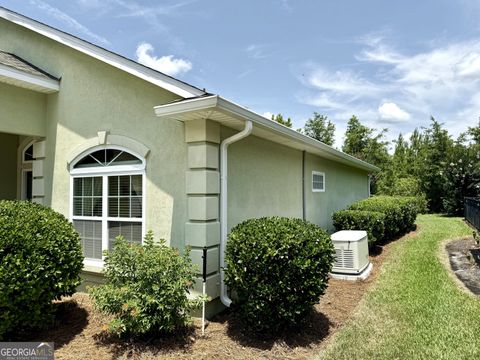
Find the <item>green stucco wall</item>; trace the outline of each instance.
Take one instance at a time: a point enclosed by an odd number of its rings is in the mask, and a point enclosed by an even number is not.
[[[333,229],[331,218],[333,213],[338,210],[343,209],[357,200],[368,197],[368,173],[333,161],[315,156],[307,153],[305,165],[306,197],[306,216],[308,220],[331,232]],[[325,172],[325,192],[312,192],[312,171]]]
[[[17,156],[18,136],[4,133],[0,133],[0,154],[2,154],[2,176],[0,176],[0,199],[15,199],[17,194]]]
[[[29,90],[6,84],[0,82],[0,132],[34,136],[45,136],[46,95]],[[0,50],[2,49],[1,42],[2,37],[0,37]]]
[[[229,230],[243,220],[265,216],[282,216],[302,218],[303,214],[302,201],[302,152],[251,135],[230,146],[228,152],[228,224]],[[346,207],[353,202],[359,199],[368,197],[368,173],[342,164],[307,153],[305,160],[305,197],[306,219],[331,232],[333,228],[331,218],[333,212]],[[326,192],[312,192],[312,171],[325,172]],[[230,129],[222,128],[222,139],[230,136],[235,132]]]
[[[253,136],[249,136],[229,146],[228,151],[228,225],[229,229],[245,219],[268,216],[302,217],[302,186],[301,182],[302,162],[302,152]],[[222,138],[230,136],[234,133],[229,129],[222,128]]]
[[[164,238],[174,246],[183,247],[186,212],[185,182],[186,156],[187,147],[184,140],[184,125],[179,122],[161,119],[154,115],[153,107],[177,99],[175,95],[104,63],[0,18],[0,49],[17,55],[57,77],[61,79],[60,92],[46,96],[46,157],[44,170],[45,174],[46,203],[67,216],[69,215],[69,196],[70,178],[67,166],[67,157],[71,151],[89,139],[97,137],[97,131],[109,130],[112,135],[127,136],[147,146],[151,151],[147,158],[146,215],[146,229],[152,229],[158,237]],[[13,120],[1,118],[0,123]]]

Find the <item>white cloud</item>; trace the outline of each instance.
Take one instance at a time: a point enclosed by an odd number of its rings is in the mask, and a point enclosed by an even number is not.
[[[274,114],[270,112],[265,112],[261,115],[264,117],[269,119],[270,120],[273,118],[271,117],[275,115]]]
[[[405,121],[410,119],[410,114],[403,110],[396,104],[392,102],[385,102],[378,108],[378,112],[381,119],[387,121],[385,122],[390,122]]]
[[[299,80],[306,87],[296,98],[301,102],[316,106],[338,124],[345,124],[351,114],[358,115],[362,122],[378,129],[387,126],[393,130],[388,136],[396,136],[400,131],[404,133],[412,130],[413,126],[427,126],[429,117],[433,115],[440,121],[455,135],[463,128],[475,123],[480,115],[480,101],[476,96],[480,91],[480,38],[454,42],[432,42],[426,50],[411,54],[400,50],[388,43],[384,34],[379,33],[368,35],[356,41],[364,46],[354,57],[357,61],[351,69],[339,68],[328,68],[307,62],[302,66]],[[412,126],[411,119],[416,119]]]
[[[154,48],[151,44],[145,42],[140,44],[137,48],[136,52],[137,60],[140,63],[169,75],[173,76],[185,73],[191,70],[193,65],[190,61],[182,59],[176,58],[172,55],[158,57],[153,54]]]
[[[332,73],[321,67],[318,67],[308,75],[306,80],[308,84],[318,89],[339,94],[349,95],[355,98],[362,96],[371,96],[377,93],[381,90],[379,86],[368,81],[357,74],[347,70],[341,71],[339,70]]]
[[[326,91],[318,94],[313,95],[297,96],[297,98],[300,102],[311,105],[316,106],[322,109],[343,109],[346,103],[337,101],[330,95]]]
[[[69,15],[62,11],[57,8],[53,7],[45,2],[41,0],[30,0],[30,4],[34,6],[43,11],[52,17],[62,22],[71,28],[85,35],[91,39],[103,44],[109,44],[110,42],[106,39],[94,33],[85,26],[80,23],[75,19]]]
[[[473,52],[467,55],[466,55],[464,59],[458,64],[457,69],[458,74],[462,77],[475,77],[480,78],[480,54],[477,52]]]
[[[271,56],[273,54],[270,52],[268,52],[268,46],[263,44],[250,44],[250,45],[246,47],[245,51],[246,51],[249,57],[258,60],[263,59]]]

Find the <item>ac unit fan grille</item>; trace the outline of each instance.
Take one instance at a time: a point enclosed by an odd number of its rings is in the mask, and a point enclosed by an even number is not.
[[[341,268],[349,269],[353,269],[354,267],[354,254],[353,250],[337,249],[335,249],[336,257],[335,264],[334,262],[334,267]]]

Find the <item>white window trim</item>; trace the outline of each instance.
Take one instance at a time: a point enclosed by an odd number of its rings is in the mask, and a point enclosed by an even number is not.
[[[325,192],[326,186],[326,181],[325,172],[313,171],[312,172],[312,192]],[[317,175],[321,175],[323,178],[323,188],[321,189],[315,189],[313,183],[314,185],[314,176]]]
[[[33,172],[33,160],[25,161],[24,159],[26,150],[36,142],[39,140],[28,138],[22,142],[19,147],[17,151],[17,169],[18,173],[17,184],[17,198],[22,200],[26,200],[26,189],[27,183],[26,185],[25,178],[26,172]]]
[[[102,252],[108,248],[108,221],[117,221],[142,222],[142,236],[141,243],[143,243],[146,232],[145,213],[146,215],[146,182],[145,159],[144,159],[128,149],[117,146],[99,146],[90,149],[89,151],[81,154],[70,165],[70,179],[69,220],[73,223],[74,220],[90,220],[102,222]],[[121,176],[124,175],[142,175],[142,218],[123,218],[115,217],[113,218],[108,216],[108,176]],[[73,186],[75,178],[83,178],[86,177],[102,177],[102,217],[73,216]],[[142,160],[142,165],[125,165],[105,167],[98,167],[74,169],[75,164],[88,154],[104,148],[122,150],[128,152],[136,156]],[[102,259],[84,258],[84,266],[94,268],[103,269],[105,257],[102,254]]]

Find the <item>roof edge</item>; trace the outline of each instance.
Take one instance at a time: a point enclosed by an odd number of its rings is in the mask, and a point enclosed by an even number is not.
[[[0,17],[6,20],[28,29],[85,54],[133,75],[182,97],[186,98],[205,94],[204,91],[191,85],[138,63],[130,59],[88,42],[77,37],[5,8],[0,6]]]
[[[336,149],[319,141],[276,122],[268,119],[261,115],[240,105],[216,95],[212,95],[183,100],[154,107],[155,114],[160,117],[165,117],[174,115],[179,113],[218,108],[242,118],[246,120],[250,120],[255,124],[261,125],[268,129],[313,147],[336,158],[340,159],[358,168],[368,171],[375,172],[380,171],[380,168],[352,156]]]
[[[0,82],[4,82],[1,78],[13,79],[17,82],[14,85],[40,92],[45,93],[51,93],[58,92],[60,88],[60,80],[48,77],[42,77],[38,75],[32,74],[0,63]]]

